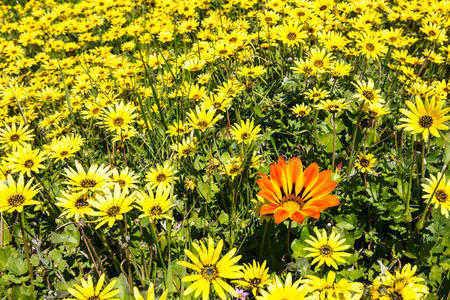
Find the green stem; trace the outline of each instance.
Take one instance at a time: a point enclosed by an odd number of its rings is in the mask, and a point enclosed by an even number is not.
[[[289,220],[288,231],[287,229],[286,244],[286,255],[288,263],[290,260],[291,262],[290,245],[290,238],[291,226],[292,222],[293,221]]]
[[[265,241],[268,227],[268,222],[264,222],[264,227],[262,241],[259,254],[259,258],[262,259],[263,252],[264,248]]]
[[[334,172],[335,160],[336,152],[335,154],[336,144],[336,118],[335,120],[336,114],[334,113],[332,113],[331,118],[333,125],[332,123],[333,131],[333,141],[332,158],[332,166],[331,171]]]
[[[127,278],[130,298],[131,298],[131,294],[133,290],[133,283],[131,267],[130,259],[128,251],[128,244],[126,240],[126,224],[125,219],[126,221],[126,215],[124,215],[124,219],[125,229],[121,222],[118,222],[119,224],[121,236],[122,244],[122,249],[124,250],[127,267]]]
[[[447,162],[441,171],[441,175],[429,199],[426,207],[423,212],[422,216],[418,223],[416,225],[416,230],[419,231],[423,228],[428,212],[430,206],[432,202],[432,200],[438,187],[439,187],[441,181],[445,175],[446,170],[449,162]]]
[[[358,112],[357,121],[352,134],[352,142],[350,151],[350,155],[349,162],[347,170],[347,175],[346,179],[348,182],[350,175],[353,165],[354,154],[355,154],[354,148],[356,140],[357,130],[358,130],[361,118],[361,114],[365,101],[363,101],[360,105]]]
[[[411,165],[410,169],[409,178],[408,188],[405,206],[405,210],[404,217],[405,222],[409,223],[412,219],[410,211],[410,202],[412,186],[412,180],[415,162],[415,154],[416,152],[414,148],[415,139],[415,135],[414,134],[412,138],[411,151]]]
[[[31,284],[33,285],[32,281],[34,280],[33,273],[33,269],[31,263],[30,256],[30,252],[24,228],[25,228],[25,221],[24,210],[22,210],[21,213],[20,224],[21,232],[25,249],[26,256],[28,268],[29,275]]]

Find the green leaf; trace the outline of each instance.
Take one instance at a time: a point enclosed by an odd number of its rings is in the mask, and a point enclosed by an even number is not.
[[[345,230],[352,230],[356,228],[357,223],[357,219],[355,214],[349,214],[347,215],[339,215],[333,218],[336,222],[336,226]]]
[[[8,264],[7,269],[11,272],[16,275],[21,275],[26,273],[27,271],[27,264],[24,260],[19,257],[15,256],[10,256],[10,257],[8,260]]]
[[[120,274],[118,278],[117,276],[117,281],[115,287],[117,289],[119,289],[119,293],[115,296],[115,298],[123,300],[130,300],[129,293],[128,285],[126,277],[122,274]]]
[[[17,300],[32,300],[36,299],[37,294],[33,287],[31,286],[27,286],[23,285],[21,286],[14,286],[12,289],[12,294],[11,292],[12,299]]]
[[[218,219],[219,223],[222,224],[228,224],[229,220],[229,215],[223,211],[222,211],[219,216]]]
[[[11,242],[12,238],[9,230],[7,225],[5,221],[3,221],[3,246],[7,245]]]
[[[80,239],[80,235],[78,229],[72,224],[68,225],[64,229],[63,233],[60,234],[56,232],[52,232],[50,238],[53,244],[62,244],[68,247],[69,248],[74,248],[78,246],[79,244]]]
[[[328,153],[332,153],[333,151],[333,134],[332,132],[328,132],[330,133],[319,134],[318,139],[319,144],[323,146],[325,151]],[[338,136],[336,136],[336,144],[335,151],[342,149],[342,144],[340,141]]]

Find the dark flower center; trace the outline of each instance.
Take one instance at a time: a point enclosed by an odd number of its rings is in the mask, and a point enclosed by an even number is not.
[[[70,153],[68,151],[64,150],[60,152],[60,156],[66,156]]]
[[[446,202],[449,198],[449,195],[443,190],[440,189],[436,191],[435,194],[436,199],[441,203],[442,203]]]
[[[340,106],[336,104],[330,104],[329,106],[328,104],[327,110],[330,111],[338,111],[340,108]]]
[[[201,270],[201,274],[203,278],[211,282],[213,280],[218,277],[218,270],[216,266],[214,265],[205,265],[203,269]]]
[[[369,51],[374,51],[375,47],[374,44],[370,43],[367,43],[366,45],[366,49]]]
[[[89,204],[87,200],[88,198],[84,195],[82,196],[75,201],[74,206],[78,209],[83,208],[89,206]]]
[[[366,168],[369,167],[370,163],[370,161],[364,158],[361,158],[359,161],[359,163],[361,166]]]
[[[201,122],[200,120],[197,124],[197,125],[200,129],[204,129],[208,127],[209,123],[203,120]]]
[[[119,184],[119,185],[122,189],[126,184],[125,180],[121,179],[118,179],[114,181],[115,183]]]
[[[369,101],[373,101],[375,99],[375,95],[373,91],[368,90],[364,90],[363,92],[362,90],[362,96]]]
[[[181,151],[182,154],[186,156],[189,156],[193,154],[194,153],[194,149],[190,147],[188,148],[186,148]]]
[[[290,40],[295,40],[297,36],[295,33],[291,32],[287,34],[287,38]]]
[[[329,257],[330,256],[333,254],[333,250],[329,245],[325,245],[321,247],[320,247],[319,251],[321,255]]]
[[[20,135],[16,134],[12,134],[10,137],[10,141],[14,142],[19,140],[20,139]]]
[[[86,188],[91,188],[96,186],[97,184],[96,180],[88,178],[84,178],[86,179],[82,179],[80,182],[81,187]]]
[[[113,206],[109,208],[106,212],[109,217],[114,217],[118,215],[120,211],[120,207],[118,206]]]
[[[247,133],[242,133],[241,135],[241,139],[244,140],[246,140],[250,138],[250,135]]]
[[[34,164],[33,160],[29,159],[24,162],[24,166],[27,168],[31,168],[35,165]]]
[[[259,278],[254,278],[249,281],[250,285],[255,286],[253,287],[257,287],[261,282],[261,279]]]
[[[9,206],[18,207],[24,203],[25,202],[25,198],[23,194],[14,194],[10,196],[9,196],[7,200]]]
[[[168,177],[166,174],[162,173],[161,173],[157,175],[156,180],[156,181],[160,182],[164,182]]]
[[[161,207],[158,205],[153,207],[149,210],[151,216],[160,216],[162,213],[163,212]]]
[[[124,124],[124,119],[122,117],[118,117],[114,119],[113,120],[113,124],[116,126],[120,126]]]
[[[425,115],[420,117],[418,122],[419,124],[422,128],[430,128],[432,126],[433,122],[433,118],[431,116]]]
[[[324,65],[324,64],[323,60],[315,60],[313,64],[314,64],[314,66],[318,68],[322,68]]]

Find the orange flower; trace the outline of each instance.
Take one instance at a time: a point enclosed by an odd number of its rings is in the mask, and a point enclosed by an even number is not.
[[[276,223],[278,224],[289,218],[299,223],[303,222],[305,216],[309,216],[318,219],[321,211],[329,207],[339,205],[340,202],[336,196],[330,194],[336,186],[337,182],[331,180],[332,171],[328,170],[320,172],[317,164],[313,163],[304,170],[301,160],[297,157],[292,158],[287,164],[283,158],[279,157],[278,164],[272,164],[270,168],[270,177],[264,174],[258,174],[263,177],[258,179],[257,183],[262,190],[257,194],[268,201],[260,208],[260,215],[273,214]]]

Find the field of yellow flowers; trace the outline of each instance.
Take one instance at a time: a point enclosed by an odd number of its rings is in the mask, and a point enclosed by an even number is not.
[[[2,0],[0,10],[0,298],[16,300],[36,299],[133,300],[167,299],[382,300],[448,299],[450,292],[450,143],[448,98],[450,91],[449,0],[29,0]]]

